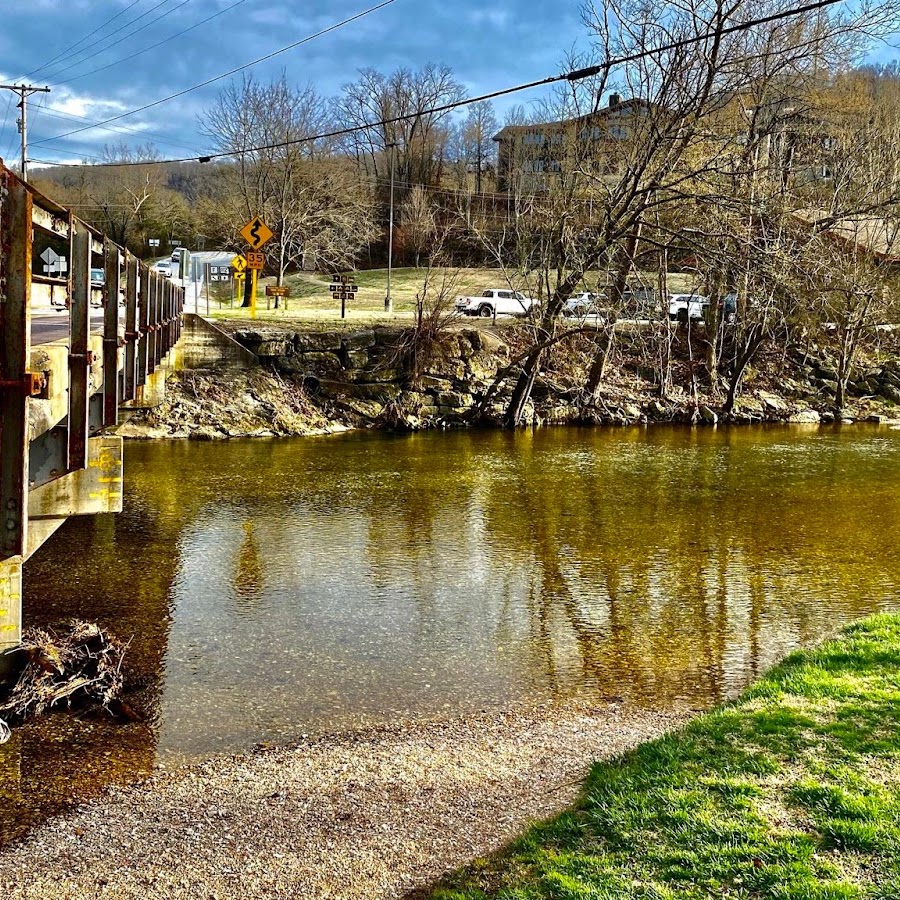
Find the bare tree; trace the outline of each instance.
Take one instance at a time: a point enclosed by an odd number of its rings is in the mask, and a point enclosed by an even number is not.
[[[499,128],[491,101],[482,101],[468,106],[468,114],[463,126],[463,139],[468,162],[474,171],[475,179],[475,190],[479,195],[482,191],[482,177],[485,169],[493,169],[494,146],[493,138]]]
[[[266,85],[249,76],[224,88],[213,107],[201,116],[201,127],[218,151],[228,153],[235,162],[220,202],[224,203],[223,217],[232,220],[231,241],[238,247],[237,231],[248,218],[260,214],[275,234],[264,250],[274,265],[279,285],[290,265],[300,265],[313,254],[324,262],[349,259],[372,235],[372,205],[367,190],[348,166],[331,158],[331,144],[310,138],[326,129],[328,105],[311,87],[291,88],[284,75]]]

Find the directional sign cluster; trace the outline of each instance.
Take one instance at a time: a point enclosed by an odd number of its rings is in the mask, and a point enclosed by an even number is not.
[[[345,301],[351,299],[359,290],[359,286],[353,283],[353,276],[340,276],[340,283],[334,283],[330,284],[329,289],[332,294],[333,299]]]
[[[45,264],[43,267],[45,273],[49,276],[61,276],[67,273],[67,258],[58,254],[52,248],[47,247],[41,255],[41,258]]]

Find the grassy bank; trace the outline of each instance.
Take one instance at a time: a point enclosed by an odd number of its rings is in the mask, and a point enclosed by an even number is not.
[[[533,828],[505,854],[479,863],[448,880],[433,896],[442,900],[554,898],[599,900],[731,897],[788,900],[841,900],[863,898],[900,899],[900,615],[884,615],[865,620],[817,650],[794,654],[733,704],[704,715],[676,734],[643,745],[622,757],[596,765],[586,782],[580,804],[552,821]]]

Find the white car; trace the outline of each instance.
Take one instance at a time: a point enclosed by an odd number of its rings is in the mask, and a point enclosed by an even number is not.
[[[507,289],[487,289],[479,296],[461,297],[456,300],[455,307],[457,311],[467,315],[489,318],[503,314],[517,316],[527,316],[539,301],[527,297],[520,292]]]
[[[151,267],[152,270],[157,272],[165,277],[172,278],[172,266],[170,261],[166,260],[155,262]]]
[[[601,301],[601,296],[593,292],[585,291],[574,295],[568,300],[564,306],[562,311],[565,316],[583,317],[589,315],[596,315],[599,311],[598,303]]]
[[[684,293],[670,295],[669,302],[669,319],[673,321],[704,320],[710,300],[702,295]]]

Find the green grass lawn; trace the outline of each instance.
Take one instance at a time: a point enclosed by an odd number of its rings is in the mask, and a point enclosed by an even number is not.
[[[582,799],[574,809],[532,829],[505,853],[456,874],[434,893],[434,898],[453,900],[493,897],[517,900],[536,898],[608,900],[686,898],[771,898],[775,900],[847,900],[853,898],[900,900],[900,615],[883,615],[860,622],[818,649],[794,654],[753,687],[739,701],[703,715],[677,733],[643,745],[620,758],[596,764],[585,783]]]
[[[328,289],[332,279],[325,275],[314,273],[298,273],[287,277],[285,282],[292,290],[286,309],[281,303],[278,310],[274,310],[274,299],[265,297],[265,284],[274,284],[275,278],[268,277],[260,280],[258,291],[257,317],[323,322],[339,320],[341,302],[333,300]],[[430,298],[434,297],[439,285],[443,284],[450,302],[461,295],[479,295],[488,287],[508,287],[510,279],[514,288],[529,293],[537,293],[536,283],[499,269],[437,269],[431,273]],[[357,271],[354,278],[360,290],[347,305],[348,318],[362,322],[385,320],[384,305],[387,283],[387,269]],[[392,271],[391,293],[395,316],[399,319],[409,319],[415,310],[417,296],[422,292],[427,270],[422,268],[397,268]],[[226,299],[219,308],[214,301],[210,306],[211,314],[239,318],[249,318],[249,311],[239,308],[232,309]],[[685,290],[685,276],[673,275],[670,279],[670,289]],[[599,273],[588,273],[582,289],[596,289]],[[650,284],[656,276],[647,275]]]

